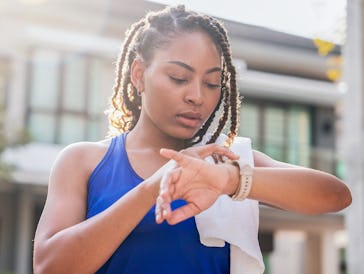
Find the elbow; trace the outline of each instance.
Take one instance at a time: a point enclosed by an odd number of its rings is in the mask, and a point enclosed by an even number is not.
[[[61,267],[58,267],[58,268],[46,263],[34,263],[33,266],[33,273],[36,274],[46,274],[53,273],[51,274],[62,273],[73,273],[71,272],[63,271]]]
[[[33,270],[34,274],[38,274],[55,273],[52,268],[52,265],[49,259],[47,259],[47,256],[41,256],[41,252],[40,252],[36,249],[35,249],[33,257]]]
[[[44,250],[41,249],[43,248],[39,246],[34,248],[33,261],[33,273],[36,274],[46,274],[53,273],[51,274],[62,273],[75,273],[65,269],[67,265],[67,264],[63,262],[63,263],[58,260],[55,260],[54,256],[48,252],[48,253]]]
[[[82,264],[80,262],[71,252],[66,254],[65,252],[49,252],[49,247],[41,246],[42,245],[34,247],[33,262],[33,274],[50,274],[48,273],[56,274],[65,274],[63,273],[72,274],[89,273],[93,273],[96,271],[92,271],[86,267]]]
[[[63,269],[64,265],[63,266],[61,265],[57,266],[47,260],[41,260],[43,261],[38,260],[35,258],[33,262],[33,273],[36,274],[46,274],[53,273],[51,274],[62,273],[76,273],[71,271]]]
[[[340,184],[330,189],[330,190],[326,188],[313,202],[311,207],[306,208],[307,211],[303,212],[304,214],[313,215],[319,215],[323,214],[328,213],[338,212],[350,206],[352,202],[352,196],[350,191],[348,187],[344,183],[340,183]]]
[[[33,270],[34,274],[42,274],[49,273],[46,267],[45,267],[41,264],[37,263],[33,263]]]
[[[45,273],[41,258],[40,257],[39,247],[37,246],[37,242],[35,241],[33,253],[33,273],[36,274],[41,274]]]
[[[33,270],[34,274],[40,274],[51,273],[49,267],[46,265],[47,264],[38,258],[40,256],[36,256],[36,254],[34,254],[33,263]]]

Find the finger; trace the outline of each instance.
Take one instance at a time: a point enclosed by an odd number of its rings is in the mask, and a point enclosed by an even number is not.
[[[156,217],[160,215],[163,221],[166,217],[167,219],[171,211],[172,193],[172,188],[173,184],[169,183],[167,183],[164,189],[162,189],[157,199],[157,202],[159,205]]]
[[[162,148],[160,151],[160,155],[166,158],[174,160],[180,166],[184,166],[188,164],[190,162],[191,158],[191,157],[186,155],[186,154],[170,149],[168,149]]]
[[[212,155],[216,154],[222,157],[223,156],[224,156],[232,160],[236,160],[239,159],[239,155],[236,154],[232,152],[232,151],[225,147],[217,145],[218,144],[207,144],[209,145],[202,146],[198,148],[198,152],[200,156],[200,157],[205,158],[209,156],[214,156]]]
[[[155,219],[157,224],[161,224],[164,220],[162,216],[162,210],[161,208],[162,198],[158,196],[156,201],[155,212]]]
[[[158,196],[155,209],[155,219],[157,224],[159,224],[161,223],[168,218],[169,218],[172,211],[170,203],[164,201],[162,196]]]
[[[212,158],[213,158],[215,164],[219,164],[217,163],[219,162],[217,154],[213,153],[215,154],[212,154]]]
[[[157,197],[155,209],[155,218],[157,223],[159,224],[163,222],[164,220],[170,216],[171,208],[171,203],[172,199],[170,197],[169,193],[165,192],[163,193],[162,193]]]
[[[219,155],[221,154],[214,153],[213,155],[212,153],[212,157],[213,159],[215,164],[222,163],[224,163],[226,159],[226,157]]]
[[[159,193],[163,195],[165,194],[169,194],[171,199],[173,199],[173,195],[175,194],[176,187],[175,189],[175,184],[180,178],[182,170],[181,168],[175,168],[175,169],[167,171],[162,177],[160,185],[160,188]]]
[[[183,206],[171,212],[170,216],[167,219],[166,217],[166,221],[171,225],[174,225],[185,220],[198,214],[202,211],[200,209],[193,204],[191,203],[188,204]]]
[[[174,183],[179,180],[181,170],[179,169],[174,169],[176,170],[169,171],[164,174],[161,181],[160,192],[158,198],[157,196],[155,211],[155,217],[156,221],[158,224],[162,223],[165,219],[169,217],[171,210],[171,203],[173,199],[173,196],[175,192],[175,188]]]

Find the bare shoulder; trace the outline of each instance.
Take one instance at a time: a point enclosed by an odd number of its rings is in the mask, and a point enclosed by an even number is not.
[[[98,142],[80,142],[69,145],[62,150],[55,161],[52,168],[49,179],[47,199],[37,230],[36,239],[47,239],[52,235],[66,227],[71,226],[84,220],[87,208],[87,186],[90,174],[96,166],[102,159],[107,151],[110,144],[110,140],[105,140]]]
[[[95,142],[82,142],[74,143],[65,147],[59,154],[55,162],[53,167],[52,172],[61,171],[61,172],[66,171],[71,174],[75,172],[80,173],[84,176],[88,176],[102,159],[106,153],[110,145],[111,141],[110,139],[106,139],[101,141]]]

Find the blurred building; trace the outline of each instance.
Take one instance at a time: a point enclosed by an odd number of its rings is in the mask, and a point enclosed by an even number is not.
[[[14,147],[4,153],[5,159],[17,166],[11,180],[0,181],[0,271],[9,271],[19,274],[27,274],[32,272],[32,241],[36,225],[45,201],[49,171],[58,152],[68,143],[84,140],[95,141],[104,138],[107,128],[107,120],[103,112],[107,105],[107,97],[111,95],[114,75],[114,65],[126,28],[148,10],[159,9],[163,5],[137,0],[110,1],[80,0],[5,0],[0,3],[0,104],[4,110],[4,130],[9,141],[18,140],[24,133],[31,138],[27,145]],[[230,21],[225,21],[231,40],[234,59],[238,70],[240,93],[245,96],[241,112],[240,134],[252,138],[254,147],[265,152],[276,159],[323,170],[339,176],[341,165],[336,153],[336,111],[341,99],[341,93],[335,84],[327,80],[327,60],[317,54],[317,50],[311,40],[266,29]],[[330,214],[314,217],[300,215],[262,206],[261,210],[260,239],[266,262],[266,273],[277,274],[337,274],[346,265],[341,256],[347,244],[343,213]],[[332,53],[340,56],[340,48]]]
[[[344,72],[344,79],[347,84],[347,91],[343,103],[341,112],[343,123],[343,130],[341,134],[339,150],[341,155],[345,162],[346,170],[345,180],[350,186],[352,193],[353,202],[346,215],[346,221],[349,238],[349,242],[347,250],[347,255],[348,273],[353,274],[360,273],[364,273],[364,268],[362,259],[364,258],[364,114],[363,110],[364,104],[364,88],[363,83],[364,51],[363,36],[364,22],[363,18],[364,10],[363,0],[354,0],[352,1],[347,1],[347,34],[345,46],[343,53],[345,61]]]

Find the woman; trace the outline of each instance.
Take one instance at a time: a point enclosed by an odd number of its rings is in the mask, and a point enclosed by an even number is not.
[[[34,273],[230,273],[229,243],[222,247],[208,247],[200,244],[194,216],[208,209],[220,196],[260,201],[281,208],[301,213],[316,214],[341,210],[351,204],[351,196],[347,187],[334,176],[315,170],[297,167],[276,161],[257,151],[253,153],[254,161],[251,165],[244,165],[237,161],[239,157],[228,149],[237,133],[239,103],[234,68],[225,29],[216,19],[185,10],[183,5],[148,14],[129,29],[117,65],[117,75],[109,111],[110,129],[117,136],[100,142],[71,144],[61,152],[51,172],[47,200],[36,232],[34,246]],[[229,121],[230,128],[224,146],[213,144],[222,136],[221,131]],[[203,160],[209,156],[214,156],[215,163]],[[203,139],[205,145],[195,146]],[[214,117],[218,120],[214,127]]]

